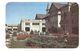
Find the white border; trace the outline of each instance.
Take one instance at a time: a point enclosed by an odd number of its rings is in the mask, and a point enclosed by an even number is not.
[[[72,2],[77,2],[79,5],[79,7],[80,7],[80,6],[79,2],[80,2],[79,0],[0,0],[0,50],[8,51],[12,51],[16,50],[17,51],[17,50],[22,51],[54,51],[52,50],[61,51],[65,51],[63,50],[68,51],[68,50],[77,51],[75,50],[79,51],[80,50],[80,46],[77,47],[79,48],[64,48],[66,49],[62,48],[55,48],[57,49],[54,48],[50,49],[44,48],[46,49],[42,48],[44,49],[31,48],[24,48],[26,49],[22,48],[12,49],[6,47],[5,44],[5,27],[6,13],[6,4],[9,2],[69,2],[67,1]],[[80,8],[79,8],[79,12],[80,12]],[[80,13],[78,14],[80,15]],[[80,39],[80,37],[78,38]],[[80,18],[79,17],[79,19],[80,19]],[[80,22],[80,21],[79,20],[79,22]],[[80,44],[80,43],[79,42],[79,44]],[[80,41],[80,40],[79,40],[79,41]]]

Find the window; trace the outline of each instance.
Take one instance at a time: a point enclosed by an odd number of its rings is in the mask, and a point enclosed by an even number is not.
[[[13,29],[9,29],[7,30],[11,30]]]
[[[44,26],[42,29],[43,32],[46,32],[46,28]]]
[[[39,25],[39,23],[31,23],[34,25]]]
[[[25,28],[26,31],[30,31],[30,28],[29,27],[25,27]]]
[[[45,25],[45,23],[42,23],[42,25]]]
[[[16,30],[18,29],[14,29],[12,30]]]
[[[30,25],[30,23],[25,23],[25,25]]]

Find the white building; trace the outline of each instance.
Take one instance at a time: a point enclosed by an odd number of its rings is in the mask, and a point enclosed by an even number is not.
[[[18,25],[12,25],[8,24],[7,26],[6,24],[6,30],[9,31],[18,31]]]
[[[20,25],[20,30],[26,32],[30,33],[32,31],[36,31],[41,33],[46,31],[45,24],[45,20],[35,20],[23,19],[25,20],[21,20]]]

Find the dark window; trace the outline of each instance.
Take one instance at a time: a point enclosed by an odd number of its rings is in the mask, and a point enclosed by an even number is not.
[[[12,30],[16,30],[18,29],[14,29]]]
[[[42,25],[45,25],[45,23],[42,23]]]
[[[43,32],[46,32],[46,28],[44,26],[42,29]]]
[[[31,23],[34,25],[39,25],[39,23]]]
[[[30,28],[29,27],[25,27],[25,28],[26,31],[30,31]]]
[[[7,30],[11,30],[13,29],[9,29]]]

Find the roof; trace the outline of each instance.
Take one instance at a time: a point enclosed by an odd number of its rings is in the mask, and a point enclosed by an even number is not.
[[[42,19],[47,15],[45,14],[36,14],[35,20],[36,19]]]
[[[50,8],[52,4],[52,2],[50,2],[49,4],[48,2],[47,9],[47,10],[50,9]]]
[[[57,9],[59,9],[68,4],[66,3],[53,3]]]
[[[57,8],[58,9],[60,9],[65,6],[68,5],[68,2],[51,2],[49,3],[48,4],[47,9],[48,11],[51,7],[53,3],[53,6]],[[48,16],[51,14],[47,14],[44,18],[44,19]]]
[[[51,9],[50,8],[53,3],[57,9],[59,9],[64,6],[68,4],[67,2],[60,2],[54,3],[50,2],[52,3],[48,3],[47,9]]]
[[[5,26],[18,26],[18,24],[8,24]]]

